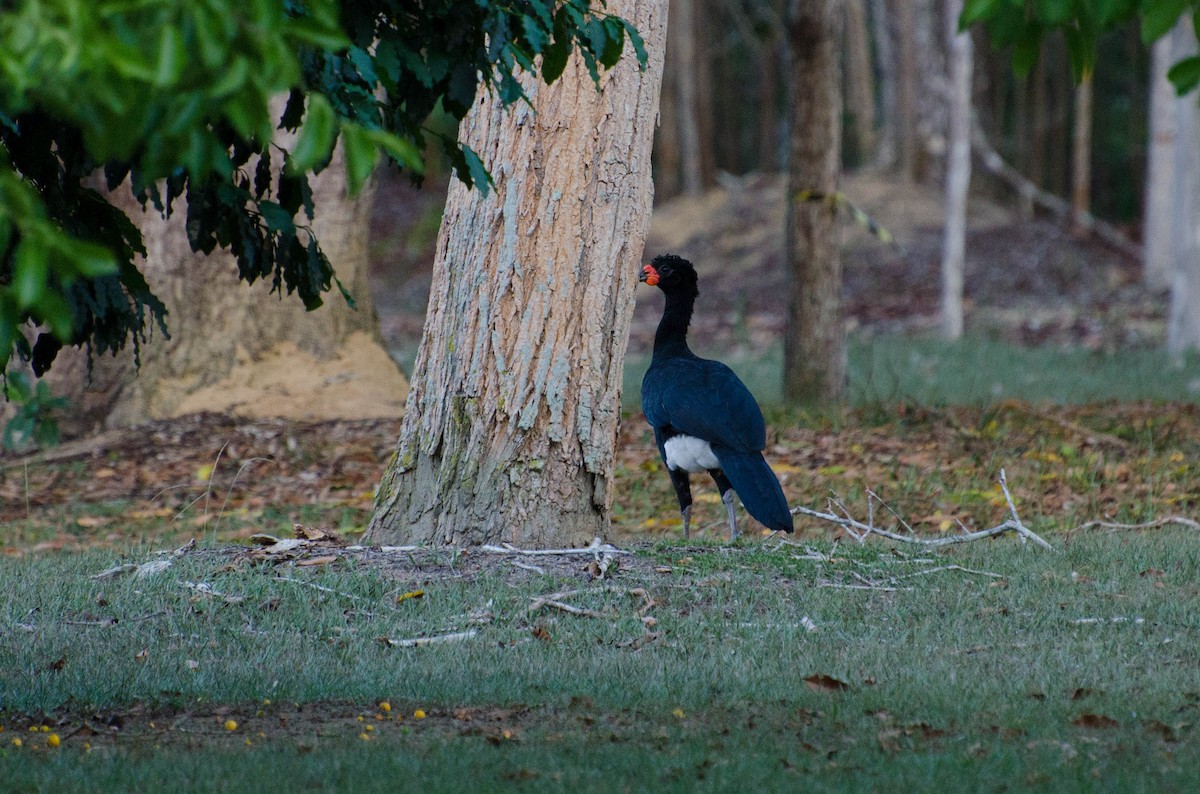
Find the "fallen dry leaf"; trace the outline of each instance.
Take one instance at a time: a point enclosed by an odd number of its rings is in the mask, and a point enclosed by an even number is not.
[[[1113,728],[1119,726],[1119,722],[1112,718],[1102,714],[1084,713],[1072,720],[1072,724],[1080,727],[1101,729],[1102,728]]]
[[[851,687],[848,683],[824,674],[815,674],[805,678],[804,681],[809,688],[815,691],[845,691]]]
[[[296,563],[296,567],[310,567],[327,565],[336,562],[338,558],[335,554],[305,559]]]

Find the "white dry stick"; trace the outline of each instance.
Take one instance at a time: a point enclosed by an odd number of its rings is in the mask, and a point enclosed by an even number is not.
[[[517,560],[513,560],[509,562],[515,567],[534,572],[543,575],[546,573],[545,569],[539,566],[523,563]]]
[[[550,607],[576,615],[601,618],[606,616],[598,611],[573,606],[556,600],[548,600],[538,599],[530,608],[530,612],[543,606]]]
[[[959,565],[952,564],[922,570],[894,577],[893,580],[909,578],[931,574],[944,571],[951,571],[955,570],[970,574],[978,575],[995,578],[1004,578],[1002,574],[979,570],[970,569]]]
[[[297,584],[315,589],[320,591],[355,600],[366,600],[360,596],[348,593],[340,592],[319,584],[289,577],[281,576],[275,576],[276,580]]]
[[[447,634],[407,639],[394,639],[387,637],[380,637],[379,641],[390,647],[419,647],[434,644],[466,640],[474,637],[479,633],[475,628],[469,630]]]
[[[597,536],[588,547],[569,549],[536,549],[530,550],[520,549],[509,543],[505,543],[499,546],[491,545],[482,545],[477,551],[488,553],[499,554],[512,554],[530,556],[545,556],[588,555],[599,559],[602,554],[628,554],[632,553],[603,542]]]
[[[136,570],[140,567],[134,563],[123,563],[89,577],[92,580],[102,580],[116,577]]]
[[[1102,528],[1112,531],[1156,528],[1169,525],[1179,525],[1194,530],[1200,530],[1200,522],[1179,515],[1173,515],[1138,524],[1127,524],[1108,522],[1098,520],[1090,521],[1073,528],[1071,532],[1081,531],[1093,528]]]

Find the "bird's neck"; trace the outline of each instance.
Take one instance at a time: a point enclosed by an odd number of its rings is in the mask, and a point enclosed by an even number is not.
[[[690,354],[686,337],[693,311],[695,295],[667,294],[664,311],[656,333],[653,352],[654,358],[659,359],[673,356]]]

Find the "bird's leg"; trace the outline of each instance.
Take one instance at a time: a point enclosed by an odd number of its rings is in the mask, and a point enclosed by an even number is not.
[[[689,474],[685,469],[673,469],[668,467],[669,475],[680,505],[684,538],[690,538],[690,515],[692,503]]]
[[[726,508],[730,532],[730,541],[736,540],[738,536],[734,498],[734,492],[731,483],[721,469],[710,469],[709,472],[721,492],[722,501]]]
[[[738,534],[735,512],[734,497],[734,491],[731,489],[725,491],[722,495],[722,501],[726,508],[730,530],[730,541],[737,540]]]

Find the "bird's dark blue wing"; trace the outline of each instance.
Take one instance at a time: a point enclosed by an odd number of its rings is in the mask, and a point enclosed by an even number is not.
[[[676,357],[652,363],[644,378],[642,386],[642,407],[649,423],[656,428],[670,427],[680,433],[689,435],[742,452],[759,451],[765,448],[766,436],[765,423],[760,409],[750,391],[731,369],[719,362],[693,357]]]

